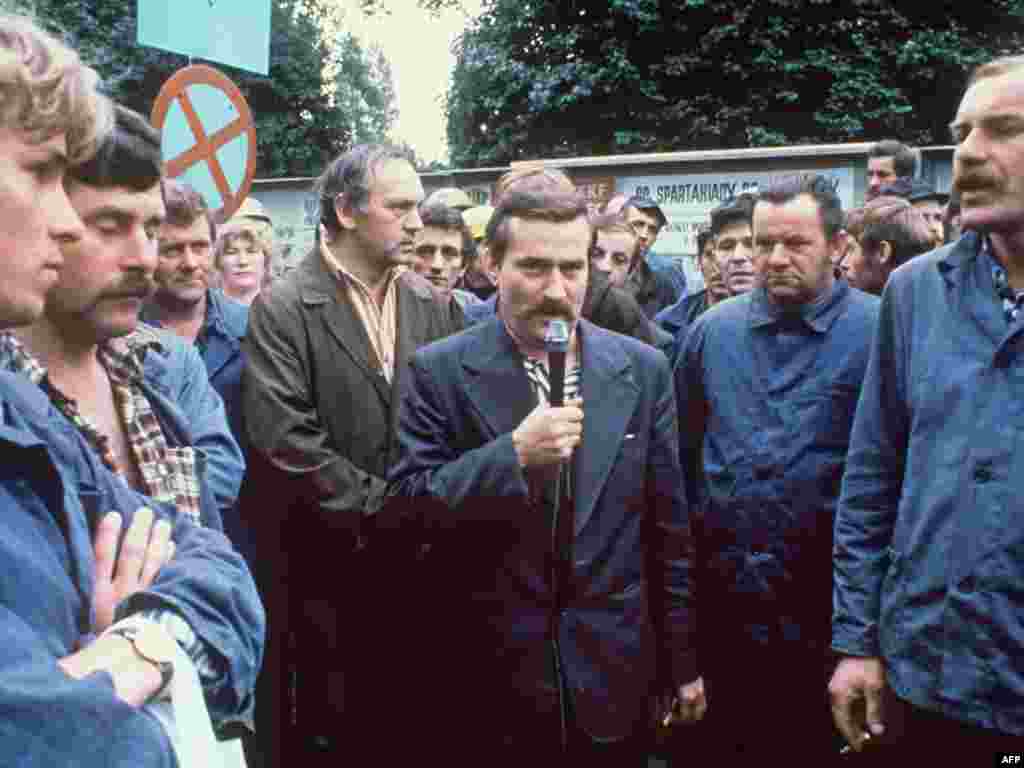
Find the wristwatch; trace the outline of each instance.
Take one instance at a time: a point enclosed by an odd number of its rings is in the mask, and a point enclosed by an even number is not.
[[[173,663],[177,649],[176,641],[157,623],[140,621],[136,623],[112,627],[108,633],[124,637],[130,641],[137,655],[156,666],[161,673],[161,687],[151,698],[158,698],[167,688],[173,676],[174,670]]]

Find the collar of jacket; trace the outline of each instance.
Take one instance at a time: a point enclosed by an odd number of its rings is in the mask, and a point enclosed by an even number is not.
[[[226,303],[233,300],[227,299],[221,291],[214,289],[207,289],[206,314],[204,321],[204,329],[208,335],[212,333],[225,339],[239,342],[245,335],[245,328],[234,315],[239,313],[229,313]]]
[[[943,247],[939,250],[937,264],[940,273],[949,284],[957,285],[963,282],[965,273],[975,264],[980,255],[985,238],[977,232],[967,231],[957,241]]]
[[[827,297],[823,300],[804,305],[800,309],[800,316],[809,328],[819,334],[827,333],[844,308],[850,289],[848,283],[842,279],[836,279]],[[750,327],[755,328],[777,324],[787,313],[770,301],[763,286],[754,287],[751,295],[750,314]]]
[[[656,290],[656,282],[653,269],[647,260],[646,256],[640,256],[627,278],[627,285],[633,285],[634,295],[638,302],[641,303],[655,294]]]
[[[690,293],[683,296],[674,304],[660,312],[655,318],[655,322],[659,324],[668,332],[674,334],[688,325],[690,313],[695,310],[696,306],[704,304],[707,298],[707,289],[705,288],[694,293]]]
[[[303,303],[307,305],[322,304],[337,301],[339,294],[339,278],[328,269],[318,249],[314,247],[299,264],[294,271],[297,291]],[[434,299],[429,283],[424,279],[401,279],[412,270],[394,275],[392,279],[399,280],[396,289],[400,290],[402,285],[409,287],[419,298]]]

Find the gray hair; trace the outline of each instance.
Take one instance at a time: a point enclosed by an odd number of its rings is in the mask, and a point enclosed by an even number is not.
[[[365,210],[369,199],[371,177],[383,163],[393,160],[409,161],[408,154],[397,147],[375,144],[363,144],[355,147],[335,159],[314,183],[313,191],[317,194],[320,201],[320,220],[331,236],[339,232],[340,226],[335,209],[335,202],[339,195],[344,195],[348,205],[357,210]]]

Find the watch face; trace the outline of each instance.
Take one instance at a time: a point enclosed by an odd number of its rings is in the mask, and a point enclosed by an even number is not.
[[[133,640],[135,647],[140,654],[149,660],[159,664],[172,663],[175,657],[177,648],[176,643],[164,629],[158,625],[148,624],[140,628],[135,635]]]

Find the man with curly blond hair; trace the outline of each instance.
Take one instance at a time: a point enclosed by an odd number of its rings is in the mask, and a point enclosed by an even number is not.
[[[39,388],[16,374],[0,371],[0,583],[0,762],[25,768],[60,766],[169,768],[181,764],[174,753],[185,748],[203,764],[214,764],[219,751],[206,719],[205,731],[180,738],[181,729],[159,718],[185,702],[187,688],[198,708],[205,702],[217,724],[246,723],[251,715],[253,682],[262,656],[263,614],[249,571],[222,534],[196,525],[169,503],[158,503],[136,492],[107,468],[72,423],[58,412]],[[0,15],[0,277],[0,331],[38,321],[63,265],[61,247],[80,242],[85,226],[70,203],[64,184],[67,168],[87,161],[111,127],[111,107],[96,91],[97,76],[75,53],[25,19]]]

